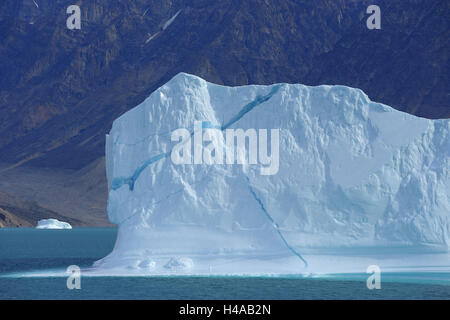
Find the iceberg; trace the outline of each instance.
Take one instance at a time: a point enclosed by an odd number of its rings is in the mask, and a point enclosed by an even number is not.
[[[72,229],[72,227],[69,223],[60,221],[56,219],[41,219],[43,220],[39,220],[37,225],[36,228],[39,229]]]
[[[109,255],[95,263],[91,272],[108,274],[266,275],[365,272],[368,266],[376,264],[384,271],[450,271],[450,129],[450,120],[428,120],[401,112],[380,103],[372,102],[362,90],[341,86],[324,85],[313,87],[297,84],[254,85],[231,87],[214,84],[192,75],[180,73],[154,92],[142,103],[115,120],[106,140],[106,168],[109,192],[108,215],[111,222],[118,225],[118,235],[114,249]],[[244,148],[236,149],[234,161],[225,161],[230,154],[223,139],[231,129],[244,135]],[[276,160],[274,156],[267,163],[267,155],[277,153],[277,168],[269,174],[262,174],[262,168]],[[260,139],[256,152],[252,151],[254,139]],[[186,162],[174,161],[178,157],[188,157]],[[260,144],[265,138],[273,143]]]

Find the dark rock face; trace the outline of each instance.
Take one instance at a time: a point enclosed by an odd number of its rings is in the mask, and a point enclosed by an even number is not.
[[[195,1],[191,4],[181,1],[78,1],[82,15],[82,30],[66,29],[66,8],[73,2],[56,0],[3,0],[0,11],[0,120],[0,162],[25,163],[36,166],[81,168],[104,154],[104,136],[114,119],[139,103],[154,90],[180,71],[196,74],[207,80],[228,85],[263,84],[278,82],[297,82],[310,85],[327,84],[340,84],[361,88],[373,99],[419,116],[431,118],[446,118],[450,116],[447,86],[449,82],[448,46],[449,30],[448,26],[449,6],[448,1],[410,1],[406,2],[378,1],[382,14],[382,30],[367,30],[365,9],[372,1],[327,0],[309,1]],[[155,34],[179,9],[181,13],[170,26],[146,44],[149,34]]]
[[[36,202],[23,200],[12,196],[4,192],[0,191],[0,227],[32,227],[36,226],[38,221],[42,219],[51,218],[61,219],[64,221],[68,221],[76,225],[80,225],[80,220],[65,217],[54,211],[42,207],[38,204]]]

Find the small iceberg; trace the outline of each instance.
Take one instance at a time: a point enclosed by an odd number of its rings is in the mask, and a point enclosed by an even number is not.
[[[39,220],[37,225],[36,228],[39,229],[72,229],[72,227],[69,223],[60,221],[56,219],[41,219],[43,220]]]

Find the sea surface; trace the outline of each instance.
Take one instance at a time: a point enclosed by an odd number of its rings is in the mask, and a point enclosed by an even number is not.
[[[112,251],[116,238],[117,230],[113,228],[75,228],[71,230],[42,230],[27,228],[0,229],[0,299],[187,299],[445,299],[450,300],[450,278],[448,273],[382,273],[381,290],[369,290],[366,285],[367,274],[334,275],[323,278],[313,278],[297,276],[275,277],[92,277],[81,277],[81,289],[68,290],[67,285],[67,278],[50,276],[54,270],[64,270],[71,265],[77,265],[83,268],[91,266],[93,262],[105,256]],[[45,274],[48,270],[49,276],[33,276],[33,273]]]

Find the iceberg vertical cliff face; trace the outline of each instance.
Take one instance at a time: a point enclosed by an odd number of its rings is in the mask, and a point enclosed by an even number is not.
[[[373,252],[372,258],[363,262],[361,266],[383,255],[383,248],[401,248],[399,252],[422,252],[441,252],[439,258],[448,268],[448,248],[450,241],[450,121],[421,119],[372,101],[360,90],[341,86],[326,86],[310,87],[298,84],[279,84],[268,86],[227,87],[209,83],[198,77],[181,73],[150,95],[145,101],[116,120],[107,138],[106,149],[107,173],[109,188],[108,213],[111,221],[120,227],[114,252],[95,264],[100,268],[128,267],[138,272],[199,274],[206,273],[229,274],[289,273],[331,271],[321,266],[333,264],[339,251],[353,249],[361,253]],[[279,130],[278,166],[275,174],[261,175],[261,164],[175,164],[171,156],[176,143],[170,138],[174,130],[184,127],[194,139],[194,124],[202,120],[203,139],[209,130],[223,132],[227,129]],[[333,252],[335,258],[316,259],[319,252]],[[356,270],[348,260],[339,271]],[[395,264],[395,255],[384,261]]]

